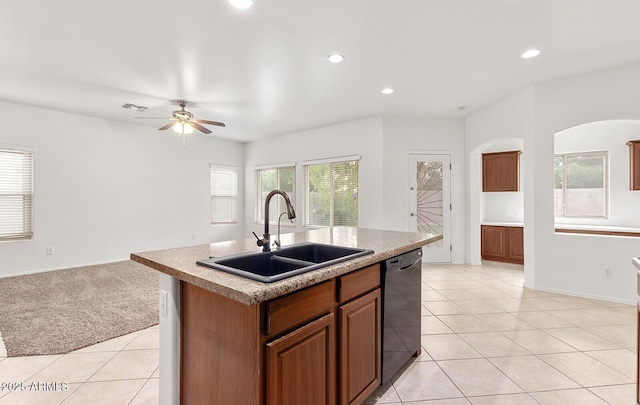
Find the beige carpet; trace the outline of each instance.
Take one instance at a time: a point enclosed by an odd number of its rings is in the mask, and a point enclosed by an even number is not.
[[[0,279],[0,332],[9,357],[68,353],[74,350],[158,324],[158,272],[131,261],[126,261],[101,265],[82,267]]]

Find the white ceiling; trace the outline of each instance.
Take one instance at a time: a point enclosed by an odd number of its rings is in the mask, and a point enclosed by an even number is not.
[[[153,127],[163,126],[164,120],[135,120],[134,116],[170,117],[177,99],[188,99],[195,117],[226,122],[227,128],[210,127],[217,137],[246,141],[377,115],[445,117],[462,117],[536,82],[640,61],[640,0],[257,0],[250,10],[236,10],[224,0],[120,0],[8,1],[0,2],[0,100],[31,105]],[[531,47],[543,51],[536,59],[523,60],[519,55]],[[144,114],[121,108],[127,102],[150,107]],[[331,64],[325,58],[336,51],[346,57],[342,64]],[[386,96],[379,93],[383,87],[394,87],[395,93]]]

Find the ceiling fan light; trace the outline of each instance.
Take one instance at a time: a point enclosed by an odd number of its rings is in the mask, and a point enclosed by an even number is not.
[[[172,127],[173,131],[179,134],[188,134],[193,133],[193,127],[187,123],[184,123],[178,122]]]
[[[253,0],[228,0],[229,3],[233,6],[239,9],[246,9],[250,8],[253,4]]]

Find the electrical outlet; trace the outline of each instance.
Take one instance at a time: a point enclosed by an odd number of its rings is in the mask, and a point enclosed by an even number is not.
[[[604,271],[604,276],[606,277],[610,277],[608,278],[612,277],[612,269],[610,268],[605,268]]]
[[[47,247],[46,251],[47,253],[47,255],[52,255],[56,252],[55,251],[53,247]]]
[[[159,301],[160,308],[160,312],[162,316],[166,317],[168,313],[168,307],[167,309],[168,303],[168,295],[166,291],[162,290],[160,290],[160,297]]]

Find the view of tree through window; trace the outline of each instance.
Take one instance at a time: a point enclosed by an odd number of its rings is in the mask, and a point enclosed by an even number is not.
[[[554,212],[556,216],[575,217],[607,217],[607,211],[606,184],[607,152],[597,152],[595,153],[566,154],[556,155],[554,160],[555,192],[555,199]]]
[[[257,170],[257,182],[256,221],[260,223],[264,223],[264,203],[267,196],[272,190],[279,189],[287,193],[293,205],[295,206],[295,166],[283,167]],[[286,205],[284,199],[276,195],[270,202],[269,211],[269,222],[273,224],[277,223],[279,215],[283,212],[286,212]],[[283,226],[290,222],[282,221]]]
[[[358,222],[358,161],[349,161],[305,166],[305,180],[306,198],[305,225],[318,226],[357,226]]]

